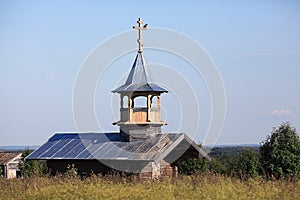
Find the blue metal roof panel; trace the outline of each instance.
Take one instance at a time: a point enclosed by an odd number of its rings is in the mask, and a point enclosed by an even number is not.
[[[46,150],[47,152],[47,148],[48,149],[56,142],[52,141],[49,140],[49,141],[34,151],[26,158],[28,159],[32,159],[30,158],[34,159],[37,158],[39,159],[43,157],[41,155],[45,153]]]
[[[77,139],[74,139],[72,140],[63,147],[65,148],[62,148],[53,155],[53,157],[59,157],[63,158],[66,154],[72,151],[74,147],[75,148],[80,142],[81,144],[81,141]]]
[[[118,145],[118,143],[107,143],[106,142],[105,147],[102,151],[99,151],[97,152],[99,156],[96,156],[97,158],[101,160],[102,159],[115,159],[117,154],[118,155],[121,151],[121,147],[120,149],[121,146]]]
[[[48,142],[43,145],[27,157],[26,159],[85,159],[112,160],[116,159],[137,160],[145,160],[143,161],[156,160],[160,156],[183,134],[172,134],[166,133],[158,134],[145,140],[132,142],[122,142],[121,138],[119,133],[90,133],[70,134],[65,133],[61,134],[56,134],[49,139]]]
[[[71,143],[72,138],[68,137],[69,138],[65,138],[63,137],[62,139],[57,142],[49,148],[47,150],[44,154],[41,155],[42,157],[49,158],[53,157],[55,153],[56,153],[60,150],[64,149],[64,145],[65,147],[70,141]]]
[[[86,150],[86,146],[81,142],[83,141],[78,140],[77,142],[73,142],[73,148],[69,149],[69,152],[67,149],[61,150],[66,152],[64,156],[61,158],[66,159],[73,159],[77,157],[84,151]],[[53,156],[52,158],[59,158],[54,156]]]

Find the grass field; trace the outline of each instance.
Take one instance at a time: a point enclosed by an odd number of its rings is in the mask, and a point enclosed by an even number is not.
[[[266,181],[261,179],[244,181],[237,179],[227,178],[223,176],[208,175],[202,176],[194,176],[182,176],[177,178],[152,181],[138,181],[136,180],[130,181],[126,179],[116,178],[109,180],[97,177],[93,177],[82,180],[70,177],[55,177],[51,178],[43,177],[38,177],[26,179],[12,179],[10,180],[0,179],[0,199],[91,199],[180,199],[271,199],[300,199],[300,181],[296,182],[280,181]]]

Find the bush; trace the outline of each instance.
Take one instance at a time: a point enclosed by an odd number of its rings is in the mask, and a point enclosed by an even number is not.
[[[76,167],[75,168],[75,164],[70,164],[72,165],[68,164],[67,167],[67,171],[66,169],[65,175],[71,177],[77,177],[78,175],[78,171]]]
[[[225,165],[216,158],[212,157],[210,163],[209,162],[208,167],[209,171],[210,171],[215,174],[220,174],[225,175],[227,171],[227,169]]]
[[[208,166],[208,162],[206,159],[196,158],[188,158],[184,160],[180,162],[179,162],[176,164],[178,168],[178,173],[181,174],[189,175],[197,173],[198,174],[203,173],[207,170]]]
[[[245,148],[239,156],[237,160],[236,167],[237,165],[238,174],[242,180],[243,179],[246,180],[250,178],[255,178],[258,176],[259,162],[259,158],[257,154],[255,153],[253,149],[249,149]]]
[[[27,178],[31,176],[42,176],[47,174],[48,173],[48,169],[46,163],[46,161],[38,160],[32,160],[26,161],[25,158],[32,152],[28,149],[24,149],[26,150],[23,152],[21,161],[22,161],[19,165],[19,167],[21,171],[22,176],[25,178]]]
[[[267,136],[266,140],[262,142],[260,149],[261,158],[260,161],[264,170],[268,179],[274,177],[277,179],[284,178],[292,178],[299,177],[300,173],[300,141],[299,137],[296,132],[296,129],[287,122],[282,124],[278,127],[273,129],[270,136]]]

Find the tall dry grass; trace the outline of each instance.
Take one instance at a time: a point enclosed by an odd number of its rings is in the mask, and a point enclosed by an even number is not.
[[[300,182],[278,181],[266,181],[262,179],[243,181],[239,179],[234,179],[227,177],[215,175],[195,175],[193,176],[182,176],[175,178],[152,181],[150,180],[146,181],[132,180],[118,177],[108,178],[110,179],[94,176],[81,180],[76,177],[34,177],[26,179],[12,179],[10,180],[0,179],[0,199],[232,199],[300,199]]]

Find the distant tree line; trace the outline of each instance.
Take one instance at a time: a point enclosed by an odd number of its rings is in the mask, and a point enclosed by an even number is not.
[[[204,173],[208,172],[227,176],[236,177],[245,180],[252,178],[263,177],[269,180],[272,179],[291,179],[300,178],[300,140],[295,128],[288,122],[282,124],[278,127],[274,128],[270,135],[267,136],[266,140],[262,141],[259,147],[219,147],[213,148],[209,154],[212,158],[211,163],[203,159],[187,159],[177,164],[179,173],[183,174]]]

